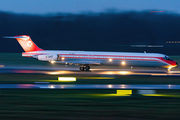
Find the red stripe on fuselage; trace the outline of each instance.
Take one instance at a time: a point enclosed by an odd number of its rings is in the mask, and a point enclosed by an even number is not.
[[[58,55],[76,55],[76,56],[106,56],[106,57],[144,57],[144,58],[158,58],[158,57],[149,57],[149,56],[87,55],[87,54],[58,54]],[[160,57],[159,57],[160,58]]]
[[[177,66],[177,63],[175,61],[169,60],[164,60],[163,58],[159,58],[166,63],[171,65],[172,66]]]
[[[164,60],[163,57],[156,57],[142,56],[125,56],[109,55],[95,55],[79,54],[57,54],[60,56],[66,58],[81,59],[106,59],[119,60],[134,60],[149,61],[154,61],[163,62],[169,65],[176,66],[176,62],[171,60]],[[87,56],[85,57],[67,57],[69,56]],[[126,58],[112,58],[114,57],[128,57]],[[147,59],[149,58],[154,58],[152,59]],[[109,57],[107,58],[103,58],[104,57]],[[138,59],[133,59],[133,58],[137,58]],[[140,58],[144,58],[145,59],[140,59]],[[102,57],[102,58],[98,58],[98,57]],[[129,57],[129,59],[127,58]]]
[[[152,61],[157,61],[157,59],[160,59],[161,61],[160,57],[155,57],[141,56],[124,56],[110,55],[94,55],[80,54],[57,54],[61,57],[67,58],[80,59],[106,59],[121,60],[137,60]],[[114,57],[125,57],[123,58],[112,58]],[[80,57],[71,57],[72,56],[80,56]],[[81,57],[82,56],[84,56],[86,57]],[[154,59],[151,59],[152,57]],[[149,57],[150,59],[148,59]],[[105,57],[107,58],[104,58]],[[138,59],[135,59],[136,58]]]

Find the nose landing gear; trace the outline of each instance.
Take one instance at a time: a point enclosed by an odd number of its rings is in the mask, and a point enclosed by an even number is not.
[[[167,72],[171,72],[170,71],[172,67],[168,67],[170,68],[167,68]]]
[[[80,66],[80,71],[89,71],[90,70],[90,66],[82,66],[81,68]]]

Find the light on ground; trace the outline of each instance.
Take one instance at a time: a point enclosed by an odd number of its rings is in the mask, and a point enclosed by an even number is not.
[[[125,71],[120,71],[119,73],[123,75],[129,74],[131,72]]]
[[[47,74],[54,75],[59,74],[59,72],[47,72]]]
[[[52,84],[50,87],[51,88],[55,88]]]
[[[121,88],[125,88],[125,85],[121,85]]]
[[[56,61],[51,61],[52,64],[56,63],[54,62]]]
[[[58,77],[58,80],[61,81],[76,81],[76,78],[74,77]]]
[[[117,95],[122,96],[130,96],[132,94],[132,90],[117,90]]]
[[[112,88],[112,85],[108,85],[108,88]]]
[[[106,72],[102,72],[102,74],[111,74],[109,75],[114,74],[114,72],[108,71]]]
[[[168,88],[171,89],[171,85],[168,85]]]
[[[46,74],[54,75],[59,74],[68,74],[72,72],[66,71],[54,71],[52,72],[46,72]]]
[[[78,77],[78,79],[114,79],[114,77]]]
[[[0,65],[0,67],[4,67],[4,65]]]
[[[167,74],[151,74],[151,76],[167,76]]]

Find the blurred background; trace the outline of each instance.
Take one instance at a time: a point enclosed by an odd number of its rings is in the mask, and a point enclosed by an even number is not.
[[[23,51],[16,40],[3,39],[3,36],[26,35],[30,35],[33,41],[40,47],[44,49],[65,50],[77,50],[100,51],[115,51],[144,52],[144,51],[148,52],[163,53],[169,55],[179,55],[180,41],[180,9],[178,6],[180,2],[179,0],[138,0],[99,0],[95,1],[89,0],[0,0],[0,45],[1,43],[0,51],[5,53],[12,52],[18,53]]]

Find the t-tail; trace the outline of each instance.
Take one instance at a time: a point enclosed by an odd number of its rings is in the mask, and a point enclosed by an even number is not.
[[[19,43],[26,53],[27,52],[37,51],[41,51],[44,50],[40,48],[31,40],[30,36],[26,35],[20,35],[16,36],[8,36],[4,38],[15,38]]]

